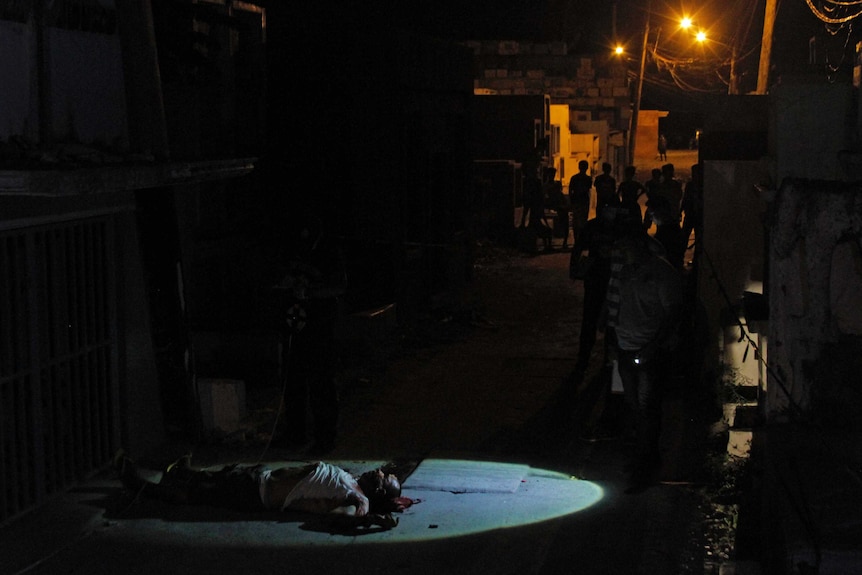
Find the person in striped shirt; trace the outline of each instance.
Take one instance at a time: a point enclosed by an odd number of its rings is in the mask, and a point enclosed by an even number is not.
[[[655,480],[661,464],[659,448],[662,394],[671,374],[672,353],[677,343],[678,329],[683,300],[680,272],[664,258],[664,250],[660,243],[641,229],[627,234],[616,241],[614,245],[607,296],[608,313],[607,324],[613,335],[613,345],[626,402],[633,417],[635,436],[635,459],[631,476],[631,490],[639,490]]]

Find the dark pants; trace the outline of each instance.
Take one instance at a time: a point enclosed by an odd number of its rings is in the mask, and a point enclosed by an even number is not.
[[[634,419],[634,425],[636,434],[635,475],[643,476],[656,470],[660,463],[660,451],[659,446],[662,418],[662,405],[664,386],[669,374],[669,353],[660,350],[647,360],[636,363],[637,352],[618,350],[618,368],[623,385],[626,402]]]
[[[577,239],[589,219],[589,212],[590,206],[588,201],[585,205],[582,204],[573,206],[572,211],[572,220],[573,242],[577,242]]]
[[[556,209],[557,215],[554,224],[554,232],[555,236],[563,239],[563,246],[567,246],[570,226],[569,225],[570,213],[568,209],[560,207]]]
[[[261,465],[249,466],[232,464],[214,471],[204,470],[192,471],[185,481],[188,487],[188,503],[227,508],[243,511],[258,511],[264,509],[260,496],[258,477],[261,470]]]
[[[259,475],[262,470],[261,464],[252,466],[233,464],[214,470],[202,470],[183,467],[175,467],[169,472],[164,473],[160,482],[154,483],[143,477],[133,461],[125,457],[120,473],[120,478],[124,486],[131,491],[168,502],[199,505],[207,505],[244,511],[258,511],[264,509],[260,496]]]
[[[695,236],[694,243],[693,264],[696,268],[699,262],[703,247],[703,226],[701,222],[695,223],[691,221],[693,219],[688,217],[683,221],[683,225],[681,233],[681,238],[685,243],[685,250],[688,250],[688,242],[693,231]]]
[[[285,416],[284,427],[286,435],[293,439],[303,439],[306,434],[307,411],[310,407],[314,440],[323,444],[335,442],[339,410],[336,380],[335,326],[338,312],[338,305],[336,300],[316,300],[308,303],[306,310],[307,315],[305,325],[296,333],[290,334],[286,339],[286,360],[284,366],[286,382],[284,397]]]
[[[584,296],[582,318],[577,359],[579,366],[585,368],[589,362],[590,357],[597,338],[597,332],[599,321],[605,300],[609,274],[599,273],[589,273],[584,280]]]
[[[552,228],[545,224],[544,220],[540,218],[532,218],[532,211],[529,221],[529,229],[537,234],[538,237],[543,240],[543,244],[546,248],[550,247],[553,234]]]

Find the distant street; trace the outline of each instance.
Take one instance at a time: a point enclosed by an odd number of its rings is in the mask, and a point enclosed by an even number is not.
[[[674,164],[676,177],[684,184],[690,179],[691,173],[691,166],[698,162],[698,150],[674,150],[672,149],[667,151],[667,160],[658,160],[658,153],[640,153],[636,158],[635,165],[638,170],[636,178],[642,182],[648,180],[650,176],[650,171],[654,168],[660,168],[663,164],[670,163]]]

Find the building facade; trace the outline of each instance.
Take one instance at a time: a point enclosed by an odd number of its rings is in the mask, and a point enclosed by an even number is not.
[[[593,173],[598,173],[602,162],[610,162],[621,176],[623,166],[627,163],[625,148],[632,112],[628,69],[624,62],[610,54],[606,56],[571,54],[565,42],[538,43],[511,41],[472,41],[464,43],[473,51],[474,93],[486,95],[548,95],[551,105],[566,105],[570,108],[569,125],[560,131],[561,137],[566,137],[566,131],[576,140],[568,148],[580,151],[584,134],[599,134],[598,153],[590,159]],[[558,170],[557,176],[564,182],[576,171],[577,159],[573,162],[565,157],[561,166],[558,157],[554,163]]]

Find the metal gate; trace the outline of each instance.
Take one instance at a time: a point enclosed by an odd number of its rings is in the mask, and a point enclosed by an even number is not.
[[[0,231],[0,487],[0,524],[46,501],[103,466],[117,447],[120,427],[117,352],[117,303],[115,273],[114,218],[109,215]]]

